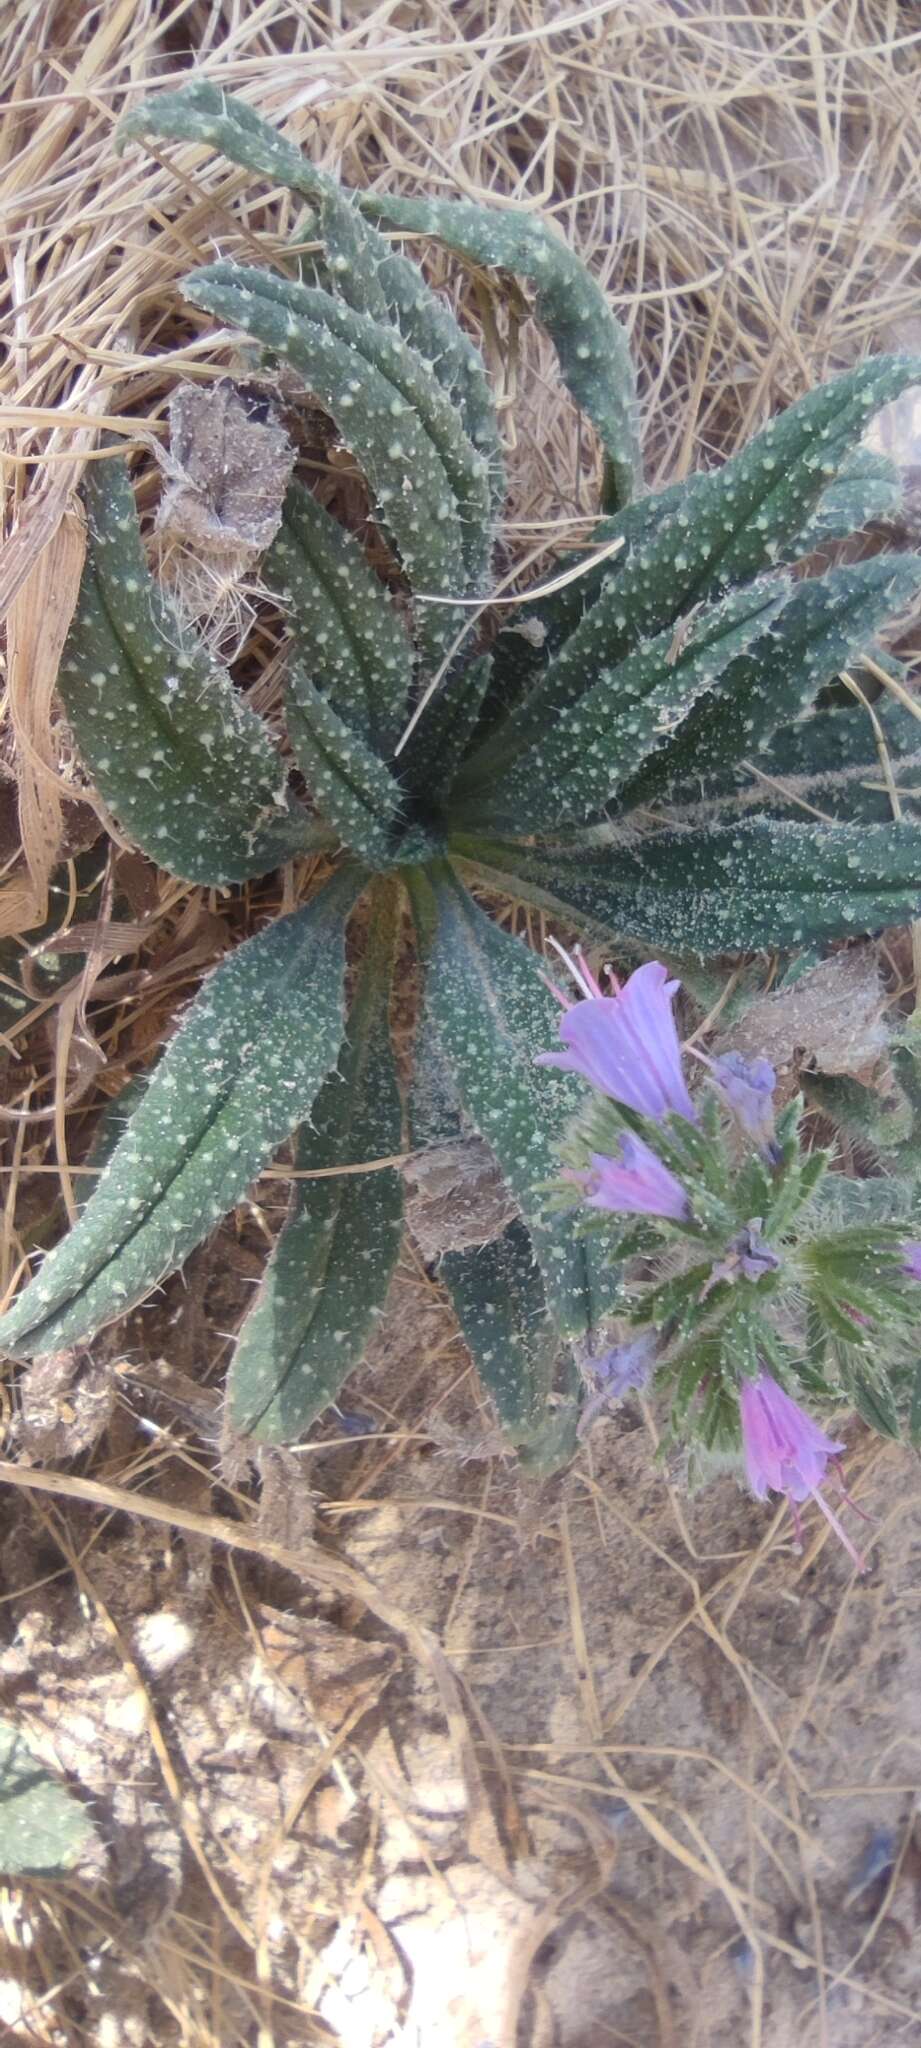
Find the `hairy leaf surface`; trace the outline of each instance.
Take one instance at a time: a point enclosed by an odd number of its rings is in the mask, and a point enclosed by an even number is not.
[[[115,145],[121,150],[131,141],[165,138],[209,144],[234,162],[306,197],[319,211],[319,230],[328,250],[328,275],[345,302],[380,319],[384,311],[419,354],[457,405],[469,436],[488,464],[494,511],[504,496],[504,474],[495,409],[480,356],[443,301],[427,288],[417,265],[398,254],[357,212],[358,197],[343,190],[331,176],[316,167],[247,105],[206,80],[194,80],[175,92],[160,93],[133,108],[119,123]]]
[[[517,272],[535,285],[535,311],[555,346],[565,383],[597,429],[606,459],[605,498],[609,510],[631,500],[640,470],[635,377],[626,333],[612,313],[603,293],[574,253],[544,223],[528,215],[495,210],[461,202],[392,197],[375,193],[361,193],[358,200],[364,212],[395,226],[432,235],[460,255],[485,266]]]
[[[390,771],[357,734],[348,727],[297,664],[290,671],[286,696],[286,720],[295,755],[317,807],[350,849],[370,865],[384,868],[392,863],[403,793]]]
[[[882,555],[795,584],[783,609],[766,634],[721,672],[716,688],[698,700],[668,745],[650,762],[620,795],[623,810],[667,796],[677,800],[747,778],[740,764],[750,758],[770,770],[771,741],[778,728],[796,731],[796,722],[838,672],[871,646],[879,627],[909,601],[921,582],[921,562]],[[872,729],[865,713],[865,737],[872,741]]]
[[[613,1284],[591,1240],[576,1236],[570,1217],[547,1219],[540,1184],[558,1173],[557,1139],[585,1093],[571,1076],[536,1069],[533,1056],[557,1044],[559,1009],[544,980],[540,962],[523,943],[496,928],[446,868],[433,868],[409,879],[414,911],[425,942],[429,970],[426,994],[427,1013],[451,1069],[459,1098],[470,1122],[494,1152],[529,1227],[554,1316],[563,1335],[585,1335],[603,1321]]]
[[[446,601],[417,607],[416,634],[424,659],[436,662],[467,620],[450,600],[478,581],[479,569],[471,568],[467,544],[474,544],[478,564],[489,552],[490,530],[463,517],[445,462],[445,447],[430,430],[427,402],[438,388],[398,336],[322,293],[233,264],[217,264],[189,274],[182,288],[194,304],[251,334],[266,347],[292,363],[331,416],[365,472],[382,523],[392,538],[414,590]],[[303,297],[313,305],[314,318],[298,310]]]
[[[459,775],[452,800],[460,820],[530,833],[593,816],[663,747],[700,694],[710,689],[723,670],[772,624],[787,595],[784,579],[764,577],[703,610],[680,649],[669,633],[659,634],[614,668],[599,667],[594,652],[581,644],[573,659],[595,678],[568,710],[560,712],[546,734],[513,760],[503,773],[489,777],[481,794],[468,793],[467,773]],[[573,639],[585,637],[585,626]]]
[[[286,792],[286,771],[261,720],[248,708],[226,672],[182,622],[147,569],[131,484],[122,461],[93,463],[84,487],[89,523],[88,551],[77,606],[60,665],[59,688],[79,748],[108,805],[138,845],[161,865],[190,881],[225,884],[259,875],[310,846],[314,831],[307,814],[296,810]]]
[[[664,831],[632,845],[617,843],[587,854],[560,848],[529,849],[506,842],[458,836],[454,850],[479,875],[550,912],[600,931],[639,938],[652,947],[709,954],[775,945],[807,945],[826,937],[878,929],[916,916],[921,906],[921,827],[909,823],[865,826],[802,824],[756,819],[702,829]]]
[[[589,647],[597,660],[613,667],[647,639],[688,618],[694,607],[780,564],[794,561],[816,543],[809,526],[817,507],[852,459],[855,445],[872,415],[904,389],[921,382],[921,356],[879,356],[807,394],[774,420],[733,459],[715,472],[693,476],[687,485],[629,510],[624,525],[604,521],[595,538],[622,531],[628,545],[612,562],[590,570],[561,597],[563,618],[582,617],[564,657],[550,663],[507,729],[500,724],[494,739],[494,759],[500,761],[549,729],[559,712],[571,706],[583,686],[588,664],[574,666],[574,656]],[[595,610],[603,602],[602,618],[592,627]]]
[[[398,1253],[402,1224],[402,1180],[396,1168],[298,1182],[291,1208],[255,1304],[241,1328],[229,1380],[230,1417],[237,1428],[262,1440],[286,1442],[297,1440],[338,1393],[343,1381],[359,1362],[382,1309]],[[321,1090],[310,1119],[299,1132],[295,1166],[305,1173],[389,1157],[400,1151],[402,1108],[389,1032],[388,1004],[397,921],[394,893],[380,889],[372,895],[370,940],[350,1012],[340,1060]]]
[[[414,654],[406,629],[389,594],[373,572],[357,540],[296,480],[287,493],[281,529],[264,559],[263,580],[283,601],[300,658],[334,709],[383,759],[393,751],[407,715]]]
[[[284,1138],[306,1116],[339,1052],[342,1037],[345,922],[364,881],[360,869],[345,869],[304,908],[273,923],[238,948],[210,975],[157,1066],[142,1099],[76,1226],[46,1260],[38,1275],[0,1322],[0,1343],[14,1356],[29,1357],[80,1340],[129,1308],[178,1265],[235,1203]]]
[[[565,1383],[552,1403],[561,1349],[558,1334],[548,1314],[545,1289],[529,1232],[521,1222],[513,1222],[495,1241],[467,1251],[447,1253],[440,1262],[439,1276],[446,1284],[481,1381],[491,1396],[508,1441],[525,1453],[524,1463],[532,1470],[551,1470],[570,1459],[575,1446],[578,1413],[577,1378],[566,1349]]]

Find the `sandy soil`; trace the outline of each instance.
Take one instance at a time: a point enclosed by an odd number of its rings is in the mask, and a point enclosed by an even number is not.
[[[465,2048],[664,2042],[723,2048],[752,2036],[772,2048],[806,2040],[856,2048],[917,2039],[921,1846],[916,1831],[915,1760],[921,1736],[921,1667],[916,1620],[921,1498],[914,1458],[855,1434],[848,1466],[860,1505],[873,1516],[871,1570],[859,1580],[820,1522],[797,1558],[782,1517],[769,1518],[728,1478],[691,1502],[654,1462],[654,1418],[627,1407],[601,1422],[566,1476],[528,1488],[489,1450],[490,1426],[437,1291],[420,1264],[401,1273],[376,1355],[309,1452],[266,1456],[256,1544],[285,1544],[309,1560],[300,1578],[265,1559],[229,1559],[181,1524],[232,1505],[208,1476],[188,1422],[172,1437],[186,1383],[163,1371],[160,1392],[122,1380],[98,1477],[115,1463],[176,1516],[175,1531],[35,1496],[8,1519],[1,1559],[6,1620],[0,1689],[88,1797],[99,1836],[80,1881],[24,1906],[46,1968],[78,1938],[93,1967],[65,1992],[49,2040],[128,2044],[184,2038],[169,2016],[209,1965],[209,2039],[248,2039],[258,2019],[276,2043],[331,2036],[351,2048],[446,2042]],[[348,1593],[310,1587],[312,1542],[369,1577],[392,1627]],[[401,1615],[437,1634],[461,1686],[453,1721],[432,1675],[401,1639]],[[198,1257],[224,1310],[229,1304],[228,1248]],[[7,1966],[35,1974],[17,1940],[15,1922]],[[14,2018],[13,1969],[0,1995]]]

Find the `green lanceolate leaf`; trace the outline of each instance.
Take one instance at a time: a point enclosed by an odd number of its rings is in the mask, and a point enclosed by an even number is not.
[[[856,533],[870,523],[890,518],[898,509],[902,495],[902,486],[897,468],[887,456],[865,447],[859,447],[844,463],[837,478],[822,495],[814,513],[799,537],[803,552],[809,552]]]
[[[886,1097],[847,1074],[828,1074],[804,1071],[802,1075],[802,1088],[807,1104],[850,1138],[877,1155],[887,1153],[910,1135],[911,1111],[907,1102]]]
[[[762,788],[762,807],[777,816],[802,817],[798,795],[813,792],[813,801],[826,815],[844,822],[886,823],[895,815],[890,788],[897,787],[903,816],[910,821],[918,820],[921,777],[921,725],[905,707],[884,696],[872,706],[872,720],[865,706],[813,712],[808,718],[775,733],[768,747],[758,756],[758,765],[781,785],[778,790]],[[784,804],[784,791],[790,791],[791,803]]]
[[[566,567],[580,572],[562,588],[522,604],[513,624],[499,634],[492,650],[500,682],[507,662],[516,698],[520,679],[536,684],[604,591],[612,591],[633,551],[642,546],[679,507],[688,486],[680,484],[641,499],[624,508],[617,516],[603,519],[594,527],[591,546],[566,557]],[[534,731],[542,729],[535,698]]]
[[[748,758],[770,770],[770,742],[778,727],[789,728],[815,700],[820,690],[872,643],[880,626],[911,599],[921,582],[921,562],[883,555],[795,584],[779,616],[743,655],[723,669],[715,688],[697,701],[674,737],[621,793],[624,810],[667,796],[709,796],[715,787],[734,787],[751,779],[740,765]],[[872,748],[872,726],[864,713],[865,738]]]
[[[846,466],[868,422],[881,407],[921,379],[921,356],[884,355],[867,359],[855,369],[809,392],[773,421],[720,472],[694,479],[681,512],[688,521],[685,576],[691,579],[684,595],[691,601],[708,590],[714,577],[724,586],[744,580],[776,562],[794,560],[810,546],[809,524],[815,508]],[[649,599],[655,610],[659,599]]]
[[[396,252],[358,213],[356,195],[339,193],[323,198],[319,227],[329,258],[330,283],[350,306],[393,324],[455,408],[460,428],[482,460],[491,516],[497,516],[505,495],[505,475],[497,416],[480,355],[456,322],[450,308],[427,287],[417,266]]]
[[[307,666],[335,712],[383,758],[393,751],[406,718],[412,677],[413,650],[404,625],[388,593],[372,571],[359,544],[296,480],[288,490],[281,529],[263,561],[263,579],[285,604],[299,659]]]
[[[133,1305],[182,1262],[242,1194],[284,1138],[309,1111],[339,1052],[342,1037],[345,922],[364,881],[362,871],[352,868],[336,876],[307,907],[277,921],[242,945],[211,974],[161,1058],[139,1106],[78,1222],[0,1323],[0,1344],[13,1356],[30,1357],[84,1338]]]
[[[499,632],[491,648],[493,668],[491,685],[471,751],[471,759],[482,751],[486,762],[506,757],[506,752],[539,737],[566,702],[562,672],[556,672],[553,689],[564,701],[549,701],[546,718],[542,709],[544,680],[555,659],[588,612],[621,572],[631,550],[641,544],[680,502],[685,486],[679,485],[626,506],[617,516],[600,521],[594,530],[592,547],[566,557],[567,568],[579,571],[562,588],[528,602],[525,598],[512,623]],[[607,660],[607,645],[598,660]]]
[[[329,282],[348,306],[380,323],[390,323],[391,305],[380,275],[381,262],[389,253],[387,244],[363,218],[354,203],[340,189],[325,192],[320,207],[320,234],[326,253]]]
[[[593,667],[597,679],[570,709],[558,715],[551,729],[487,783],[480,795],[469,793],[466,773],[457,778],[454,812],[465,826],[479,824],[530,833],[593,817],[669,740],[674,729],[703,691],[708,691],[724,669],[770,626],[783,604],[788,589],[783,578],[763,578],[700,612],[681,649],[675,649],[670,633],[660,634],[613,669]]]
[[[518,847],[512,843],[459,836],[452,846],[458,857],[504,877],[509,892],[595,931],[635,937],[654,947],[705,954],[753,950],[766,945],[807,945],[824,938],[865,932],[913,918],[921,906],[921,827],[907,824],[848,826],[750,820],[731,825],[658,833],[632,845],[616,844],[588,854]]]
[[[286,695],[286,721],[297,764],[304,775],[317,808],[353,852],[372,866],[385,867],[393,860],[403,792],[385,765],[337,714],[299,666],[290,670]]]
[[[226,673],[184,626],[147,570],[131,484],[122,461],[93,464],[84,488],[89,522],[88,550],[77,606],[61,662],[58,687],[77,742],[105,800],[126,830],[152,859],[190,882],[229,883],[261,874],[310,846],[314,831],[305,813],[297,814],[285,792],[285,770],[260,719],[247,707]]]
[[[327,248],[329,278],[348,305],[381,319],[386,313],[458,405],[468,435],[488,463],[494,510],[502,503],[504,484],[497,420],[481,359],[445,304],[427,288],[416,265],[391,250],[386,240],[356,214],[356,197],[341,190],[336,181],[308,161],[245,103],[204,80],[195,80],[174,93],[163,93],[142,102],[119,123],[116,145],[121,150],[132,140],[171,139],[211,145],[230,160],[304,196],[319,208],[319,232]]]
[[[446,465],[446,442],[431,420],[436,403],[445,410],[452,430],[458,426],[448,401],[420,362],[397,335],[324,294],[234,264],[218,264],[193,273],[184,280],[184,290],[193,303],[250,334],[292,364],[332,417],[367,476],[381,522],[391,536],[414,590],[445,601],[417,606],[416,634],[424,659],[437,660],[467,621],[450,599],[479,584],[491,546],[491,525],[461,504]],[[485,465],[470,449],[472,460],[484,467],[480,482],[485,487]]]
[[[402,1226],[402,1180],[396,1168],[298,1182],[289,1217],[273,1254],[256,1303],[242,1326],[231,1370],[228,1393],[232,1421],[237,1428],[264,1441],[296,1441],[336,1395],[347,1376],[359,1362],[382,1308],[397,1257]],[[303,1172],[391,1157],[400,1151],[402,1111],[389,1032],[388,1008],[398,906],[393,886],[382,885],[372,894],[370,934],[339,1062],[325,1083],[297,1142],[296,1165]]]
[[[0,1721],[0,1872],[5,1878],[21,1876],[54,1877],[65,1875],[94,1832],[84,1809],[42,1763],[13,1722],[4,1719]]]
[[[426,286],[416,265],[392,251],[381,265],[380,277],[390,300],[392,316],[403,338],[416,352],[456,406],[465,431],[486,464],[491,508],[494,519],[501,511],[506,493],[506,474],[495,404],[480,354],[456,322],[450,308]]]
[[[535,313],[555,345],[563,378],[576,401],[596,426],[605,455],[605,504],[611,510],[632,499],[640,470],[635,378],[626,334],[612,313],[601,290],[572,251],[542,222],[531,216],[483,208],[463,202],[388,197],[364,192],[358,199],[363,211],[396,227],[429,234],[466,259],[488,267],[514,271],[535,286]]]
[[[436,806],[450,789],[461,766],[490,681],[491,657],[486,653],[450,670],[416,726],[400,758],[401,769],[409,786]]]
[[[175,92],[164,92],[141,102],[120,120],[115,143],[120,152],[133,140],[171,139],[210,145],[233,161],[317,202],[329,191],[336,191],[335,181],[320,171],[246,104],[205,79],[195,80]]]
[[[530,1228],[552,1310],[563,1335],[585,1335],[600,1324],[610,1304],[614,1277],[605,1271],[597,1244],[577,1237],[570,1217],[545,1218],[539,1185],[558,1174],[557,1140],[583,1097],[581,1085],[565,1075],[540,1073],[533,1057],[557,1043],[559,1009],[544,981],[540,961],[520,942],[493,926],[446,867],[433,866],[423,875],[414,871],[406,878],[427,963],[426,1011],[468,1120],[490,1146]]]
[[[874,720],[864,707],[817,712],[777,733],[758,759],[780,783],[780,791],[760,791],[775,812],[782,810],[782,792],[786,787],[794,799],[811,791],[821,792],[817,801],[832,812],[840,802],[846,819],[887,819],[893,815],[880,761],[876,726],[888,757],[888,765],[909,806],[917,788],[921,740],[921,725],[906,708],[883,696],[872,708]],[[866,787],[872,781],[872,810]],[[746,782],[743,771],[736,782]]]
[[[525,1462],[532,1470],[549,1471],[568,1461],[574,1450],[579,1407],[575,1375],[570,1366],[563,1389],[556,1389],[560,1343],[553,1321],[548,1317],[545,1289],[529,1232],[516,1220],[492,1243],[470,1250],[445,1254],[439,1265],[439,1276],[446,1284],[480,1380],[492,1398],[509,1443],[527,1452]]]
[[[500,761],[549,729],[558,714],[576,701],[591,666],[584,654],[611,668],[647,639],[689,618],[693,608],[781,563],[796,560],[811,544],[804,530],[874,412],[909,385],[921,382],[921,357],[882,356],[813,391],[793,405],[720,470],[692,477],[687,487],[648,501],[648,518],[642,506],[631,509],[624,527],[625,551],[610,564],[588,572],[565,600],[564,615],[581,617],[572,650],[564,643],[508,726],[500,725],[491,742],[493,759]],[[602,538],[617,529],[607,521],[597,531]]]
[[[589,908],[589,901],[606,895],[598,883],[599,857],[574,856],[568,848],[525,847],[511,839],[457,830],[450,834],[448,848],[452,866],[468,888],[487,891],[527,905],[577,927],[582,934],[600,941],[615,936],[607,901],[601,914]],[[602,862],[611,889],[615,870],[613,856],[606,851]],[[579,882],[589,877],[596,885],[580,889]]]
[[[885,1376],[879,1371],[872,1379],[868,1373],[854,1373],[852,1383],[854,1405],[864,1421],[878,1434],[897,1441],[902,1435],[899,1415],[891,1389]]]
[[[350,306],[393,324],[454,406],[460,427],[483,461],[493,514],[500,509],[506,484],[495,408],[479,353],[457,324],[449,307],[427,287],[417,266],[396,252],[359,213],[356,195],[337,192],[324,198],[319,226],[328,254],[331,283]]]
[[[108,1164],[134,1113],[142,1101],[154,1069],[135,1075],[116,1096],[107,1102],[95,1124],[92,1142],[83,1163],[100,1175]],[[95,1192],[93,1176],[88,1173],[76,1190],[76,1203],[78,1215],[87,1208]]]

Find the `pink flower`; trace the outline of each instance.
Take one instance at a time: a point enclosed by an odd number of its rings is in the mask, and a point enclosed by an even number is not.
[[[905,1275],[917,1280],[921,1280],[921,1242],[913,1241],[905,1243],[902,1247],[903,1261],[902,1271]]]
[[[572,959],[564,953],[563,957],[583,995],[581,1000],[572,1001],[558,989],[553,990],[565,1008],[559,1029],[566,1051],[539,1054],[536,1063],[578,1073],[612,1099],[656,1121],[671,1111],[694,1123],[698,1119],[682,1073],[680,1048],[671,1001],[679,984],[669,980],[666,967],[657,961],[644,964],[613,995],[605,995],[579,955]]]
[[[814,1420],[763,1370],[757,1379],[744,1381],[740,1396],[740,1412],[745,1463],[749,1482],[757,1498],[764,1500],[770,1490],[787,1494],[799,1544],[802,1528],[797,1506],[810,1496],[832,1526],[859,1571],[866,1566],[820,1489],[829,1460],[837,1457],[846,1447],[830,1439]]]
[[[585,1187],[588,1206],[624,1213],[652,1215],[682,1221],[689,1216],[689,1203],[680,1182],[641,1138],[624,1132],[618,1140],[619,1156],[592,1154],[590,1170],[569,1172],[566,1177],[579,1182]]]

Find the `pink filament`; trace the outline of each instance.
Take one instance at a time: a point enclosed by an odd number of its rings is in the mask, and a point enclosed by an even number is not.
[[[812,1496],[847,1552],[852,1559],[857,1570],[862,1573],[866,1570],[866,1562],[853,1544],[840,1520],[819,1489],[811,1489]]]
[[[556,939],[551,936],[549,942],[553,949],[563,960],[580,991],[581,997],[585,999],[596,999],[603,996],[603,991],[597,979],[588,966],[580,946],[576,946],[572,955],[566,952]],[[566,1008],[573,1007],[572,1001],[564,996],[548,982],[553,992]]]

